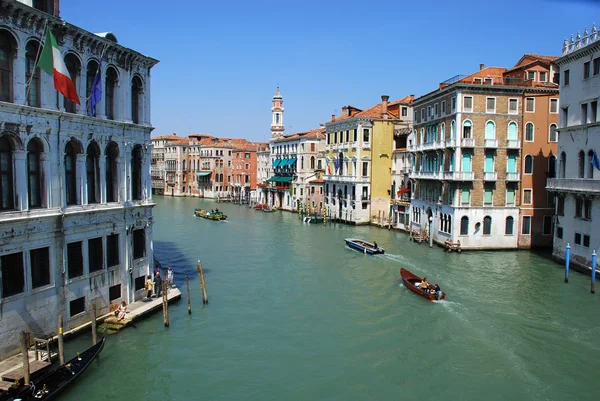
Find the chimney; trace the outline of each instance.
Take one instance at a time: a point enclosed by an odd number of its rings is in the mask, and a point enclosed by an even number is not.
[[[414,101],[415,97],[415,96],[416,95],[412,94],[410,95],[409,96],[409,102],[413,103],[412,102]]]
[[[381,111],[383,120],[384,119],[388,119],[388,104],[389,96],[385,95],[383,95],[381,96],[382,102],[382,111]]]
[[[335,114],[332,114],[331,120],[332,122],[335,121]]]
[[[480,67],[480,71],[484,69],[485,67],[485,65],[484,64],[480,64],[479,67]]]
[[[348,111],[348,107],[346,106],[342,106],[342,115],[349,115]]]

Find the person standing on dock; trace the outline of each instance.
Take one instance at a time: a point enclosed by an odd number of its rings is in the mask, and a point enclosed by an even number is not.
[[[171,266],[168,266],[166,277],[166,281],[168,289],[173,287],[173,283],[174,273]]]
[[[148,300],[148,302],[151,298],[153,285],[152,280],[150,275],[148,275],[147,278],[145,285],[145,288],[147,292],[146,300]]]
[[[154,284],[156,289],[155,292],[156,297],[160,297],[162,293],[162,278],[160,274],[160,271],[157,271],[155,275],[155,277]]]

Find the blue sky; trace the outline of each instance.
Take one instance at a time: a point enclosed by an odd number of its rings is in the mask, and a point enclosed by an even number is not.
[[[169,2],[154,0],[105,0],[101,2],[61,0],[61,18],[92,32],[113,31],[122,45],[161,60],[153,69],[151,85],[153,136],[174,132],[182,136],[192,133],[207,133],[222,137],[245,138],[255,141],[267,141],[270,135],[271,99],[279,82],[284,100],[286,133],[301,132],[318,126],[340,112],[342,104],[366,108],[378,102],[383,93],[393,100],[412,94],[419,96],[435,89],[439,83],[455,75],[473,73],[482,62],[487,66],[513,66],[525,52],[560,56],[563,38],[591,26],[600,11],[600,0],[507,0],[503,2],[461,1],[312,1],[218,1],[184,0]]]

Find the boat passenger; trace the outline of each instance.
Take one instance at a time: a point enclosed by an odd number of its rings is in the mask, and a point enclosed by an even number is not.
[[[419,285],[419,288],[422,290],[426,290],[428,289],[430,285],[427,281],[427,279],[428,278],[424,277]]]
[[[216,208],[215,211],[215,213],[219,214],[220,212],[218,208]]]
[[[373,244],[375,249],[378,249],[378,245],[376,241],[374,241]]]
[[[439,298],[441,294],[441,290],[439,286],[438,282],[436,282],[433,290],[435,293],[438,299],[439,299]]]

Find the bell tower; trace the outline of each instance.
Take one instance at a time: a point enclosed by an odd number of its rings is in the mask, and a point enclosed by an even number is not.
[[[283,114],[284,110],[283,105],[283,100],[278,85],[276,92],[272,100],[272,117],[271,130],[272,134],[270,138],[275,139],[279,138],[283,136],[284,130]]]

